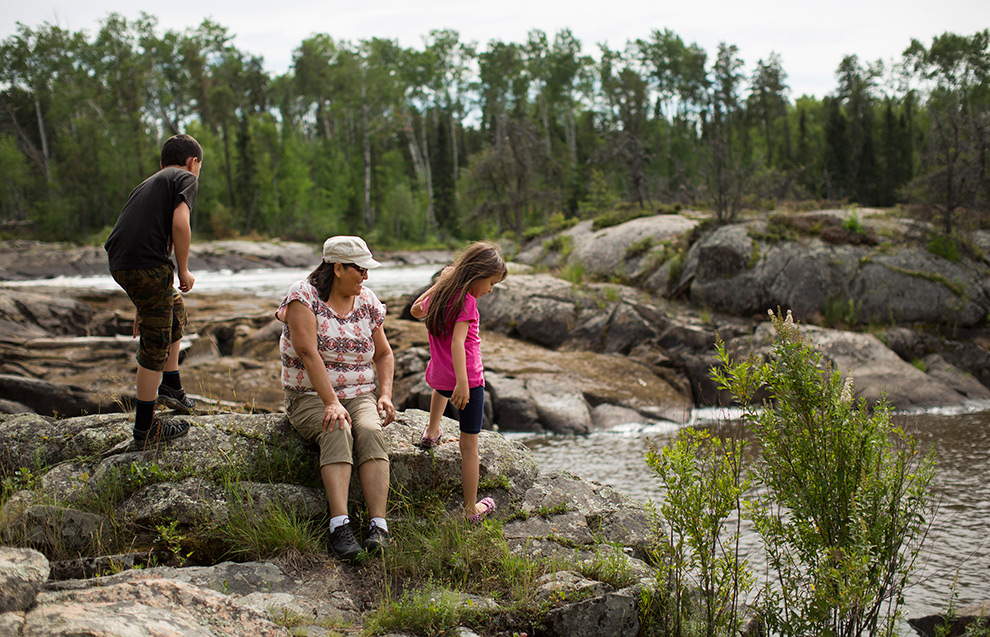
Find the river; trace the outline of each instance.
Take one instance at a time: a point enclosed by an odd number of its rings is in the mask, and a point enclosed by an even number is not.
[[[915,617],[945,610],[954,578],[958,577],[958,605],[990,599],[990,426],[990,404],[970,408],[895,415],[896,423],[920,440],[924,446],[935,448],[938,467],[935,491],[941,502],[936,526],[925,547],[922,563],[914,581],[918,582],[906,592],[905,616]],[[523,442],[533,451],[542,471],[566,470],[584,478],[611,485],[620,491],[643,501],[661,502],[663,495],[658,482],[643,459],[650,443],[661,446],[671,439],[680,426],[667,423],[630,423],[610,430],[582,436],[506,434]],[[280,296],[291,283],[305,276],[309,270],[267,269],[236,272],[198,272],[193,294],[240,291],[274,297]],[[436,264],[409,266],[386,265],[370,272],[367,286],[383,297],[409,294],[425,285],[438,268]],[[4,282],[0,285],[21,287],[64,286],[110,289],[118,288],[109,276],[63,277],[41,281]],[[691,424],[705,425],[722,420],[717,411],[698,410]],[[756,537],[749,536],[745,541],[752,546]],[[904,625],[903,634],[914,634]]]

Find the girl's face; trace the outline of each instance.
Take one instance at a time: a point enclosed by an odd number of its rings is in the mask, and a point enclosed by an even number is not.
[[[495,285],[501,280],[501,276],[496,275],[476,281],[469,290],[469,293],[476,298],[480,298],[490,293]]]

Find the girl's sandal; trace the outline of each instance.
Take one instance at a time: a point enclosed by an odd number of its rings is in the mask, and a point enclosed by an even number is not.
[[[481,506],[485,506],[485,509],[469,517],[468,519],[471,524],[478,524],[495,509],[495,503],[493,499],[489,497],[486,497],[477,503],[476,510]]]
[[[442,432],[434,438],[427,437],[426,430],[424,430],[419,446],[424,449],[428,450],[438,445],[442,435]]]

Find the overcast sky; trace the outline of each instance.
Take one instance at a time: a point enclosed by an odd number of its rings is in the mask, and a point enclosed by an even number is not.
[[[0,0],[0,38],[15,33],[17,21],[33,27],[48,22],[72,31],[83,30],[94,36],[100,20],[113,11],[134,20],[142,10],[159,18],[159,30],[193,28],[208,17],[228,29],[240,51],[262,56],[270,73],[285,73],[300,42],[315,33],[326,33],[335,39],[356,41],[373,37],[395,39],[404,47],[422,48],[424,38],[432,29],[450,28],[459,32],[462,40],[484,44],[493,39],[522,43],[531,29],[540,29],[551,35],[568,27],[581,43],[584,53],[597,56],[597,43],[606,42],[613,48],[622,48],[628,40],[648,37],[653,29],[670,29],[688,43],[698,43],[713,59],[720,41],[737,46],[749,72],[757,61],[778,52],[794,98],[806,93],[821,97],[835,89],[835,71],[844,55],[855,54],[863,61],[895,61],[914,37],[928,46],[933,37],[948,31],[967,36],[990,26],[990,0],[836,0],[812,3],[801,0],[602,0],[594,3],[582,0],[498,0],[482,2],[443,0],[197,0],[182,3],[141,0]]]

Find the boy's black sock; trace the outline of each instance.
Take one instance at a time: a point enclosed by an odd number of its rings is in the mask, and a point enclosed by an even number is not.
[[[162,379],[162,384],[174,390],[181,390],[182,386],[180,377],[180,373],[177,369],[176,371],[169,371],[163,372]]]
[[[135,424],[134,428],[138,430],[145,431],[149,430],[154,417],[155,401],[144,401],[136,400]]]

